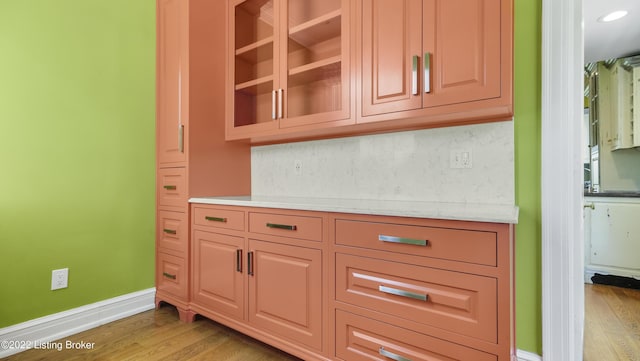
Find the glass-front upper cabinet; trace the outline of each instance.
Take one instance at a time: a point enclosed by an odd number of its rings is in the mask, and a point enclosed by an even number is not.
[[[287,0],[286,55],[286,90],[285,94],[286,106],[285,117],[288,119],[282,122],[282,126],[293,126],[302,124],[349,118],[349,42],[348,21],[349,1],[335,0]]]
[[[277,134],[278,129],[316,123],[324,123],[351,118],[350,49],[349,18],[350,4],[349,0],[230,0],[230,44],[234,45],[230,52],[230,68],[228,83],[232,84],[233,92],[227,103],[228,113],[227,139],[235,139]]]
[[[277,10],[276,5],[277,1],[271,0],[248,0],[244,1],[231,1],[229,7],[230,27],[229,31],[230,39],[229,60],[230,70],[228,74],[231,96],[232,104],[227,103],[227,120],[233,123],[227,127],[227,136],[240,137],[248,131],[263,131],[275,128],[277,125],[273,122],[276,118],[273,99],[278,82],[277,52],[278,46]]]

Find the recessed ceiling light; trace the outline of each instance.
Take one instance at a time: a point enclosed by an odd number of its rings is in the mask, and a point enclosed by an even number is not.
[[[619,10],[621,11],[615,11],[603,16],[599,18],[598,19],[599,22],[609,22],[617,20],[622,18],[628,14],[628,11],[624,10]]]

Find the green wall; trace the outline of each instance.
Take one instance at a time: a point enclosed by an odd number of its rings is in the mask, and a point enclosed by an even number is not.
[[[6,326],[154,286],[154,224],[155,0],[0,0],[0,276],[0,327]],[[51,269],[69,267],[69,288],[50,291]]]
[[[540,181],[541,169],[540,157],[541,148],[541,0],[515,0],[515,38],[514,45],[515,67],[515,103],[514,107],[515,145],[516,203],[520,208],[519,222],[516,228],[516,339],[517,348],[538,354],[542,354],[541,271],[541,187]]]

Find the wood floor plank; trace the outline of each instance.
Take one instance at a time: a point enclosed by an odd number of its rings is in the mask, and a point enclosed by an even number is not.
[[[586,284],[585,289],[585,321],[584,344],[584,361],[640,361],[640,290],[635,290],[605,285],[595,285]]]
[[[156,310],[152,310],[104,325],[54,342],[60,342],[64,345],[61,351],[55,349],[45,350],[32,349],[6,358],[5,361],[110,361],[133,360],[158,360],[167,361],[171,360],[190,361],[206,360],[227,361],[274,361],[278,360],[299,361],[299,359],[205,318],[200,319],[189,324],[180,321],[176,309],[168,305]],[[74,343],[82,342],[95,344],[93,348],[84,350],[66,349],[66,341]]]

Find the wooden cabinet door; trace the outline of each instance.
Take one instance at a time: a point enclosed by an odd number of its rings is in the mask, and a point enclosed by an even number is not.
[[[501,97],[501,0],[424,0],[423,29],[424,49],[425,65],[425,71],[424,107],[433,107]]]
[[[362,115],[366,116],[405,110],[418,109],[422,107],[422,91],[420,91],[420,71],[422,60],[422,0],[363,0],[362,11]]]
[[[351,21],[349,0],[282,0],[281,13],[280,49],[281,97],[278,106],[282,106],[280,127],[290,127],[313,123],[327,122],[349,118],[351,106],[350,59],[351,36],[350,27]]]
[[[199,231],[194,231],[193,272],[193,292],[192,299],[194,303],[220,313],[240,320],[244,319],[244,311],[246,307],[244,301],[245,297],[243,256],[244,238]]]
[[[248,266],[249,280],[249,322],[256,327],[266,332],[271,332],[317,350],[322,348],[322,282],[321,251],[319,250],[254,240],[249,240],[249,262]]]
[[[228,56],[227,95],[226,114],[227,120],[226,135],[227,139],[247,138],[253,135],[274,130],[278,127],[277,90],[280,86],[278,62],[279,36],[279,16],[280,0],[231,0],[228,7],[229,29]]]
[[[188,0],[157,0],[157,81],[156,85],[157,139],[157,155],[159,166],[175,166],[186,161],[185,147],[185,128],[188,124],[188,36]]]

